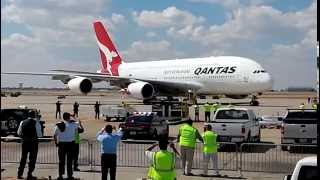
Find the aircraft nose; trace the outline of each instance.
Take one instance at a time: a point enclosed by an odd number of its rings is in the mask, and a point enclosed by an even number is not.
[[[266,89],[271,90],[273,86],[273,81],[274,81],[272,77],[269,73],[266,73],[264,78],[263,79],[265,86],[266,84]]]

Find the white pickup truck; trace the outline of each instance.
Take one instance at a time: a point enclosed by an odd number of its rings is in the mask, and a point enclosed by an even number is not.
[[[216,112],[214,116],[213,121],[209,123],[212,127],[214,131],[218,134],[218,141],[223,142],[235,142],[239,143],[246,142],[260,142],[260,126],[257,118],[254,113],[251,109],[241,108],[236,108],[230,107],[232,108],[219,108]]]
[[[292,174],[293,175],[289,175],[285,176],[283,180],[318,180],[319,176],[317,166],[317,158],[316,156],[312,156],[310,157],[306,157],[298,161]]]
[[[281,138],[282,150],[288,150],[288,146],[297,144],[310,145],[316,145],[317,143],[317,115],[316,110],[312,109],[299,110],[295,109],[288,109],[287,113],[283,121],[281,129]]]

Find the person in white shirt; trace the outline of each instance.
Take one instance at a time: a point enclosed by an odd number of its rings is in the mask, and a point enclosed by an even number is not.
[[[68,179],[73,179],[73,167],[72,167],[74,156],[73,154],[75,145],[76,133],[78,133],[79,128],[79,124],[77,122],[73,121],[70,120],[71,114],[66,112],[63,114],[63,118],[65,120],[58,123],[57,122],[54,132],[54,140],[58,148],[59,164],[59,175],[58,180],[63,179],[63,175],[65,170],[65,160],[67,156],[67,173]]]

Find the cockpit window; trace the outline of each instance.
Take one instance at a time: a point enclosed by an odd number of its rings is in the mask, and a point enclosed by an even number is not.
[[[253,72],[254,74],[259,73],[266,73],[266,71],[264,70],[256,70]]]

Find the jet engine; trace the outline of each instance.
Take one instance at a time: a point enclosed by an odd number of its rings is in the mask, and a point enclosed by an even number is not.
[[[224,95],[228,98],[235,99],[243,99],[249,96],[247,95]]]
[[[153,97],[154,95],[154,88],[150,83],[144,82],[137,82],[129,84],[129,85],[127,89],[128,93],[135,98],[142,99],[149,99]]]
[[[71,79],[68,83],[68,85],[67,83],[69,89],[73,92],[81,94],[86,94],[90,92],[91,92],[93,84],[92,86],[92,84],[91,80],[83,77],[76,77],[78,78]]]

